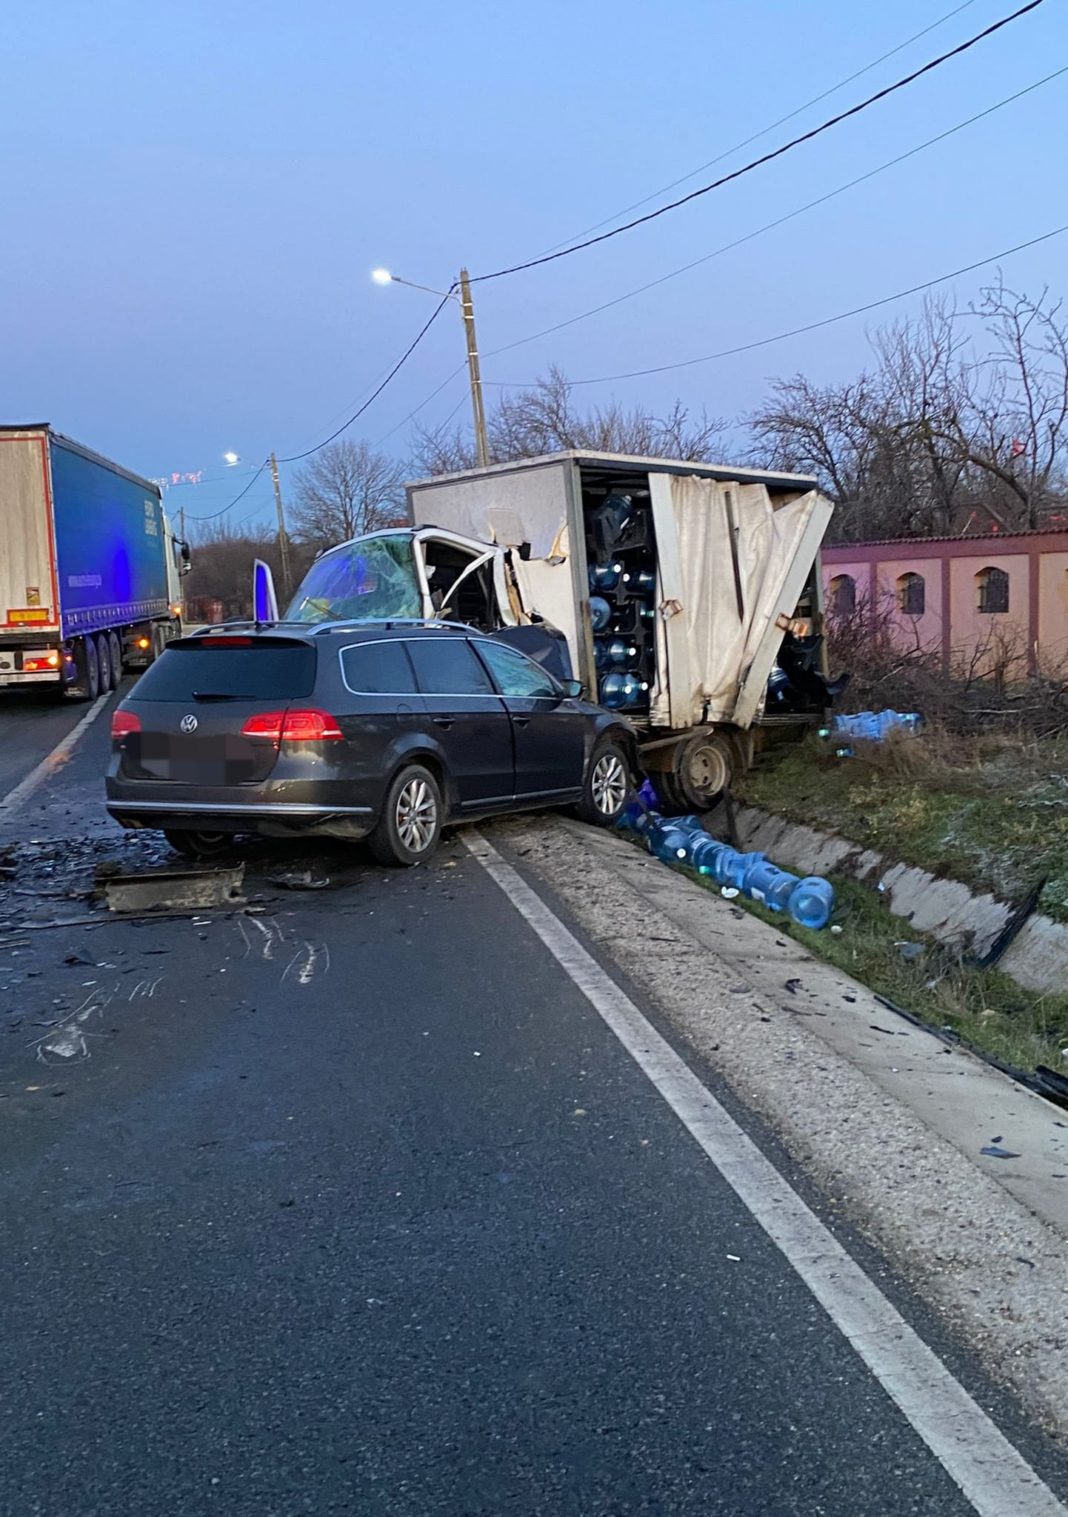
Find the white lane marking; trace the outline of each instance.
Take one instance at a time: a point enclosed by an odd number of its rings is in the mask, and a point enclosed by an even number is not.
[[[465,838],[467,847],[524,918],[689,1131],[981,1517],[1068,1517],[1068,1512],[1018,1452],[690,1069],[542,900],[486,840],[476,833]]]
[[[0,801],[0,808],[10,808],[22,803],[48,778],[69,759],[70,754],[83,734],[102,712],[111,697],[108,693],[98,697],[75,727],[17,784]]]

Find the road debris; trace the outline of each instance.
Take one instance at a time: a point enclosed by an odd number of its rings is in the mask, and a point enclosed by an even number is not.
[[[240,892],[245,870],[243,864],[226,868],[175,867],[125,874],[97,873],[97,880],[102,889],[109,911],[116,914],[206,909],[210,907],[244,905],[244,899]]]

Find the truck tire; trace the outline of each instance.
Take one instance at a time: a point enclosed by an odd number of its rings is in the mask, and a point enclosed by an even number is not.
[[[122,647],[121,640],[117,632],[111,631],[108,635],[108,640],[113,687],[117,688],[122,678],[123,666]]]
[[[697,813],[710,810],[723,792],[729,787],[736,769],[737,755],[728,735],[709,728],[694,734],[680,745],[675,754],[673,785],[688,808]]]
[[[99,690],[101,694],[109,693],[114,687],[109,642],[107,634],[100,634],[96,639]]]
[[[433,855],[439,841],[444,817],[444,809],[440,787],[433,774],[422,765],[412,764],[400,769],[388,787],[378,823],[368,839],[370,850],[377,862],[392,867],[409,867],[423,863]]]
[[[100,673],[95,640],[91,637],[83,637],[76,641],[74,655],[77,672],[76,678],[69,688],[69,693],[76,699],[95,701],[100,693]]]

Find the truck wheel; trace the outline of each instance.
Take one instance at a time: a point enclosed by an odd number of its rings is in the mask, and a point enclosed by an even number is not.
[[[113,687],[117,687],[121,680],[123,669],[122,647],[120,638],[115,631],[111,631],[108,636],[109,653]]]
[[[77,699],[95,701],[100,693],[100,673],[95,640],[91,637],[79,638],[75,645],[74,655],[77,673],[75,681],[69,687],[70,694]]]
[[[101,634],[96,638],[97,659],[99,672],[98,676],[100,693],[106,694],[113,689],[112,668],[110,654],[110,647],[107,634]]]
[[[722,733],[711,730],[694,734],[676,752],[674,771],[675,782],[687,806],[696,812],[709,810],[731,782],[735,769],[736,756],[729,737]]]
[[[436,779],[424,766],[414,764],[401,769],[389,786],[378,823],[368,840],[371,853],[380,864],[396,867],[410,867],[424,862],[432,856],[439,841],[443,819],[443,806],[440,788]]]
[[[582,797],[575,808],[578,818],[590,824],[605,827],[613,826],[623,811],[631,785],[629,764],[625,752],[616,742],[608,740],[596,747],[587,768]]]

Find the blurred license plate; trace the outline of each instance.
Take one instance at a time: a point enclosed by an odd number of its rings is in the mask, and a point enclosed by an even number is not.
[[[255,778],[265,770],[264,759],[267,755],[254,749],[247,740],[232,735],[189,738],[147,733],[141,736],[139,759],[141,768],[156,778],[205,785],[239,784]],[[268,745],[264,745],[271,759],[275,755]]]

